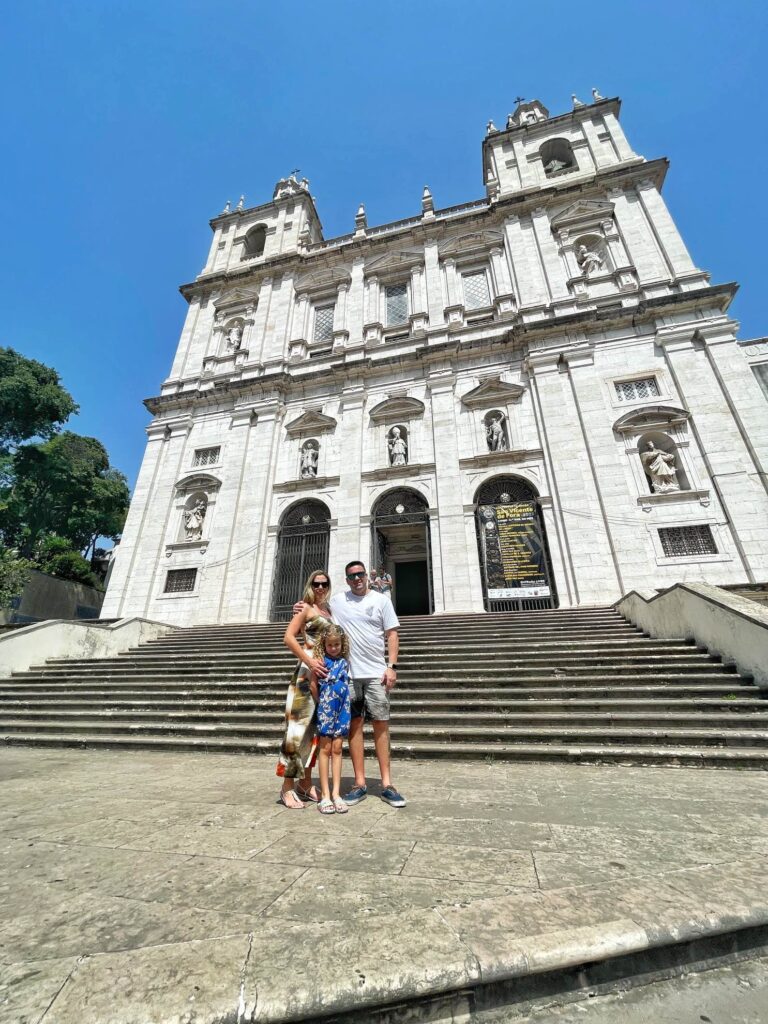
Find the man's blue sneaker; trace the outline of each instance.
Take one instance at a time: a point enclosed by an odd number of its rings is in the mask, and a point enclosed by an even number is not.
[[[351,806],[360,802],[367,797],[367,787],[363,785],[364,786],[356,786],[344,796],[344,801]]]
[[[391,806],[398,808],[405,807],[407,802],[405,798],[392,786],[389,786],[381,791],[380,795],[382,800]]]

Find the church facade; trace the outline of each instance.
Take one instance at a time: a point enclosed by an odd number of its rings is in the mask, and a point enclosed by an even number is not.
[[[350,234],[325,240],[307,180],[282,179],[269,203],[226,210],[212,220],[213,238],[205,268],[181,289],[189,308],[170,374],[147,406],[154,419],[102,613],[106,618],[138,615],[182,625],[285,619],[310,570],[328,567],[335,587],[344,586],[343,566],[356,556],[393,576],[396,610],[408,614],[585,606],[608,603],[632,589],[661,588],[683,580],[735,583],[768,580],[768,343],[739,344],[728,310],[737,286],[715,283],[694,264],[660,194],[668,162],[635,154],[619,123],[620,102],[596,97],[556,117],[537,101],[520,103],[501,129],[490,123],[482,143],[483,198],[441,210],[425,187],[417,215],[372,228],[360,206]]]

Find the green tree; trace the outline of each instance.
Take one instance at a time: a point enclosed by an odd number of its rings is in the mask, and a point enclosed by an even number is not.
[[[65,431],[46,442],[21,446],[13,453],[3,492],[0,496],[0,533],[6,545],[16,547],[24,557],[35,558],[41,553],[43,540],[51,533],[69,542],[73,551],[91,552],[99,535],[116,539],[122,529],[129,502],[129,492],[125,476],[110,466],[106,450],[98,440]]]
[[[0,347],[0,452],[7,452],[20,443],[33,438],[50,439],[78,408],[72,397],[61,385],[58,373],[53,369],[26,357],[12,349]]]
[[[30,562],[19,558],[15,552],[0,545],[0,609],[5,608],[9,605],[12,598],[20,594],[23,589],[28,577],[30,566]]]

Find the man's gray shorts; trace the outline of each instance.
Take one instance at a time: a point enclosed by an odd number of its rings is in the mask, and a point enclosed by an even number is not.
[[[390,717],[390,705],[389,696],[380,677],[376,678],[361,678],[351,679],[351,718],[365,717],[367,721],[388,721]]]

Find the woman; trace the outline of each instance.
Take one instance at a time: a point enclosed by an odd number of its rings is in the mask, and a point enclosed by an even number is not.
[[[310,676],[313,671],[324,670],[324,661],[313,656],[313,648],[321,635],[332,622],[327,605],[331,590],[330,577],[325,571],[317,570],[310,574],[304,592],[302,610],[294,615],[284,635],[284,644],[300,659],[289,685],[286,703],[286,728],[276,774],[284,779],[279,800],[289,809],[304,809],[303,799],[316,803],[320,796],[311,781],[311,771],[316,759],[315,703],[310,690]],[[303,646],[298,637],[303,633]]]

